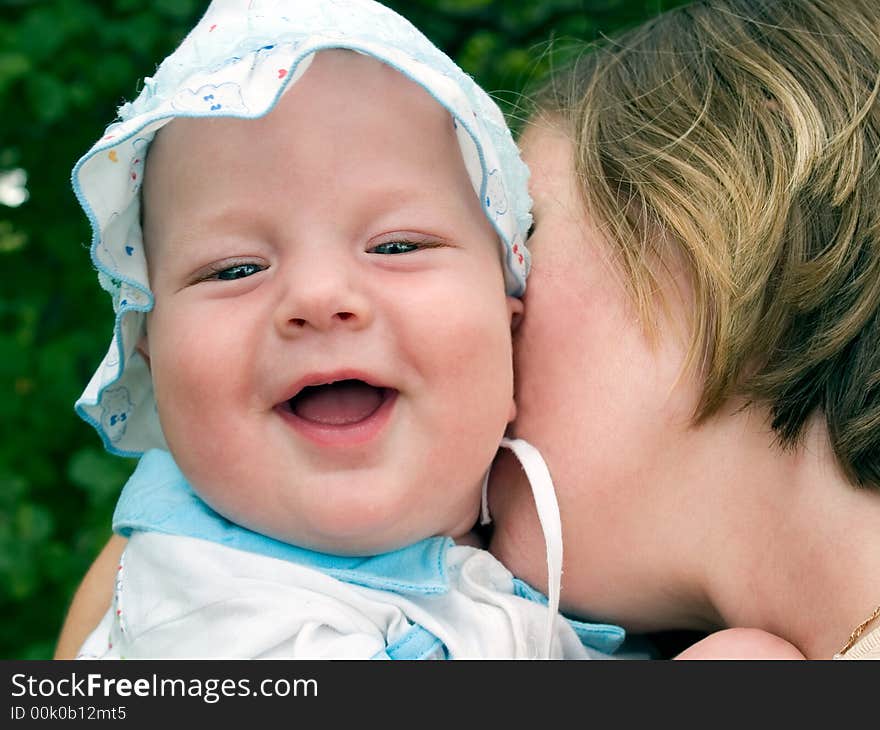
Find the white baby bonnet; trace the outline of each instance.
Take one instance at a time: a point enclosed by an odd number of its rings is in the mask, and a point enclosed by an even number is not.
[[[102,286],[111,294],[116,318],[110,349],[76,404],[77,413],[96,428],[109,452],[134,457],[151,448],[167,448],[159,424],[150,376],[145,361],[135,349],[143,331],[145,314],[153,305],[142,241],[139,192],[148,147],[158,129],[175,117],[261,117],[272,109],[282,94],[306,71],[315,51],[343,47],[375,57],[421,85],[453,116],[464,163],[487,216],[500,237],[508,294],[519,296],[523,292],[530,261],[524,242],[531,220],[527,184],[528,174],[498,107],[483,90],[409,22],[391,10],[371,0],[214,0],[199,23],[145,83],[137,99],[119,108],[119,118],[77,163],[72,172],[72,186],[92,225],[91,255]]]

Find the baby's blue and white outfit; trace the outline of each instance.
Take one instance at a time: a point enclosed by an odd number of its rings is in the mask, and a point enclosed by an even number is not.
[[[620,627],[557,619],[548,653],[544,646],[548,612],[545,598],[513,575],[487,551],[454,543],[451,538],[432,537],[391,553],[369,557],[342,557],[309,551],[250,531],[228,521],[211,510],[192,491],[167,451],[151,450],[142,459],[118,502],[113,529],[130,538],[118,571],[112,607],[79,652],[81,658],[348,658],[409,659],[502,658],[606,658],[624,639]]]
[[[119,109],[119,118],[73,168],[73,188],[93,227],[91,254],[101,284],[111,295],[116,316],[110,349],[75,406],[79,415],[96,428],[110,453],[144,458],[123,492],[114,517],[114,529],[130,538],[119,569],[113,606],[79,652],[82,657],[355,657],[367,658],[552,657],[586,658],[612,652],[623,639],[622,628],[566,621],[557,615],[562,558],[561,525],[550,476],[539,454],[524,441],[506,441],[528,473],[546,538],[549,587],[547,599],[516,579],[489,552],[455,544],[448,538],[431,538],[391,554],[356,559],[319,554],[258,535],[225,520],[199,501],[170,457],[160,426],[149,371],[136,347],[144,331],[145,313],[153,308],[140,223],[140,191],[146,155],[157,130],[176,117],[259,117],[271,111],[281,95],[306,73],[316,51],[341,47],[375,57],[422,86],[452,117],[465,166],[486,215],[498,235],[508,295],[521,296],[530,264],[525,239],[531,220],[526,169],[499,109],[486,93],[404,18],[372,0],[214,0],[199,23],[145,83],[139,97]]]

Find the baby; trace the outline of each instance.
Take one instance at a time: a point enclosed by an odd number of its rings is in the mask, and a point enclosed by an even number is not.
[[[523,242],[530,223],[527,173],[497,106],[465,74],[402,17],[369,0],[285,1],[216,0],[189,35],[73,171],[74,188],[94,227],[93,260],[113,298],[117,321],[110,350],[76,407],[114,454],[144,455],[116,505],[114,530],[130,539],[118,570],[113,605],[79,652],[79,657],[319,657],[412,658],[605,656],[624,639],[620,628],[557,619],[561,553],[559,517],[548,472],[534,448],[502,437],[514,413],[510,332],[518,316],[529,262]],[[514,577],[472,538],[488,468],[500,443],[514,451],[529,476],[547,541],[549,599]]]

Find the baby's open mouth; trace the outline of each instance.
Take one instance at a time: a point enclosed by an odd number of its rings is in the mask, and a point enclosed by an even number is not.
[[[294,415],[308,422],[329,426],[344,426],[359,423],[373,415],[391,395],[397,392],[393,389],[373,386],[361,380],[349,379],[326,384],[305,387],[296,395],[287,402],[287,406]]]

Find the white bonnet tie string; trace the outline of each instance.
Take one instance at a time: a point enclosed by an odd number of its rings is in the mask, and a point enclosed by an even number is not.
[[[492,519],[489,511],[488,502],[488,490],[491,468],[485,472],[482,484],[481,497],[481,510],[480,525],[487,525],[491,523]]]
[[[543,652],[544,657],[549,659],[559,607],[563,553],[561,519],[551,475],[543,458],[536,448],[524,440],[503,438],[500,445],[512,451],[520,463],[530,484],[545,542],[548,579],[548,617]],[[486,516],[486,504],[484,495],[483,511]]]

